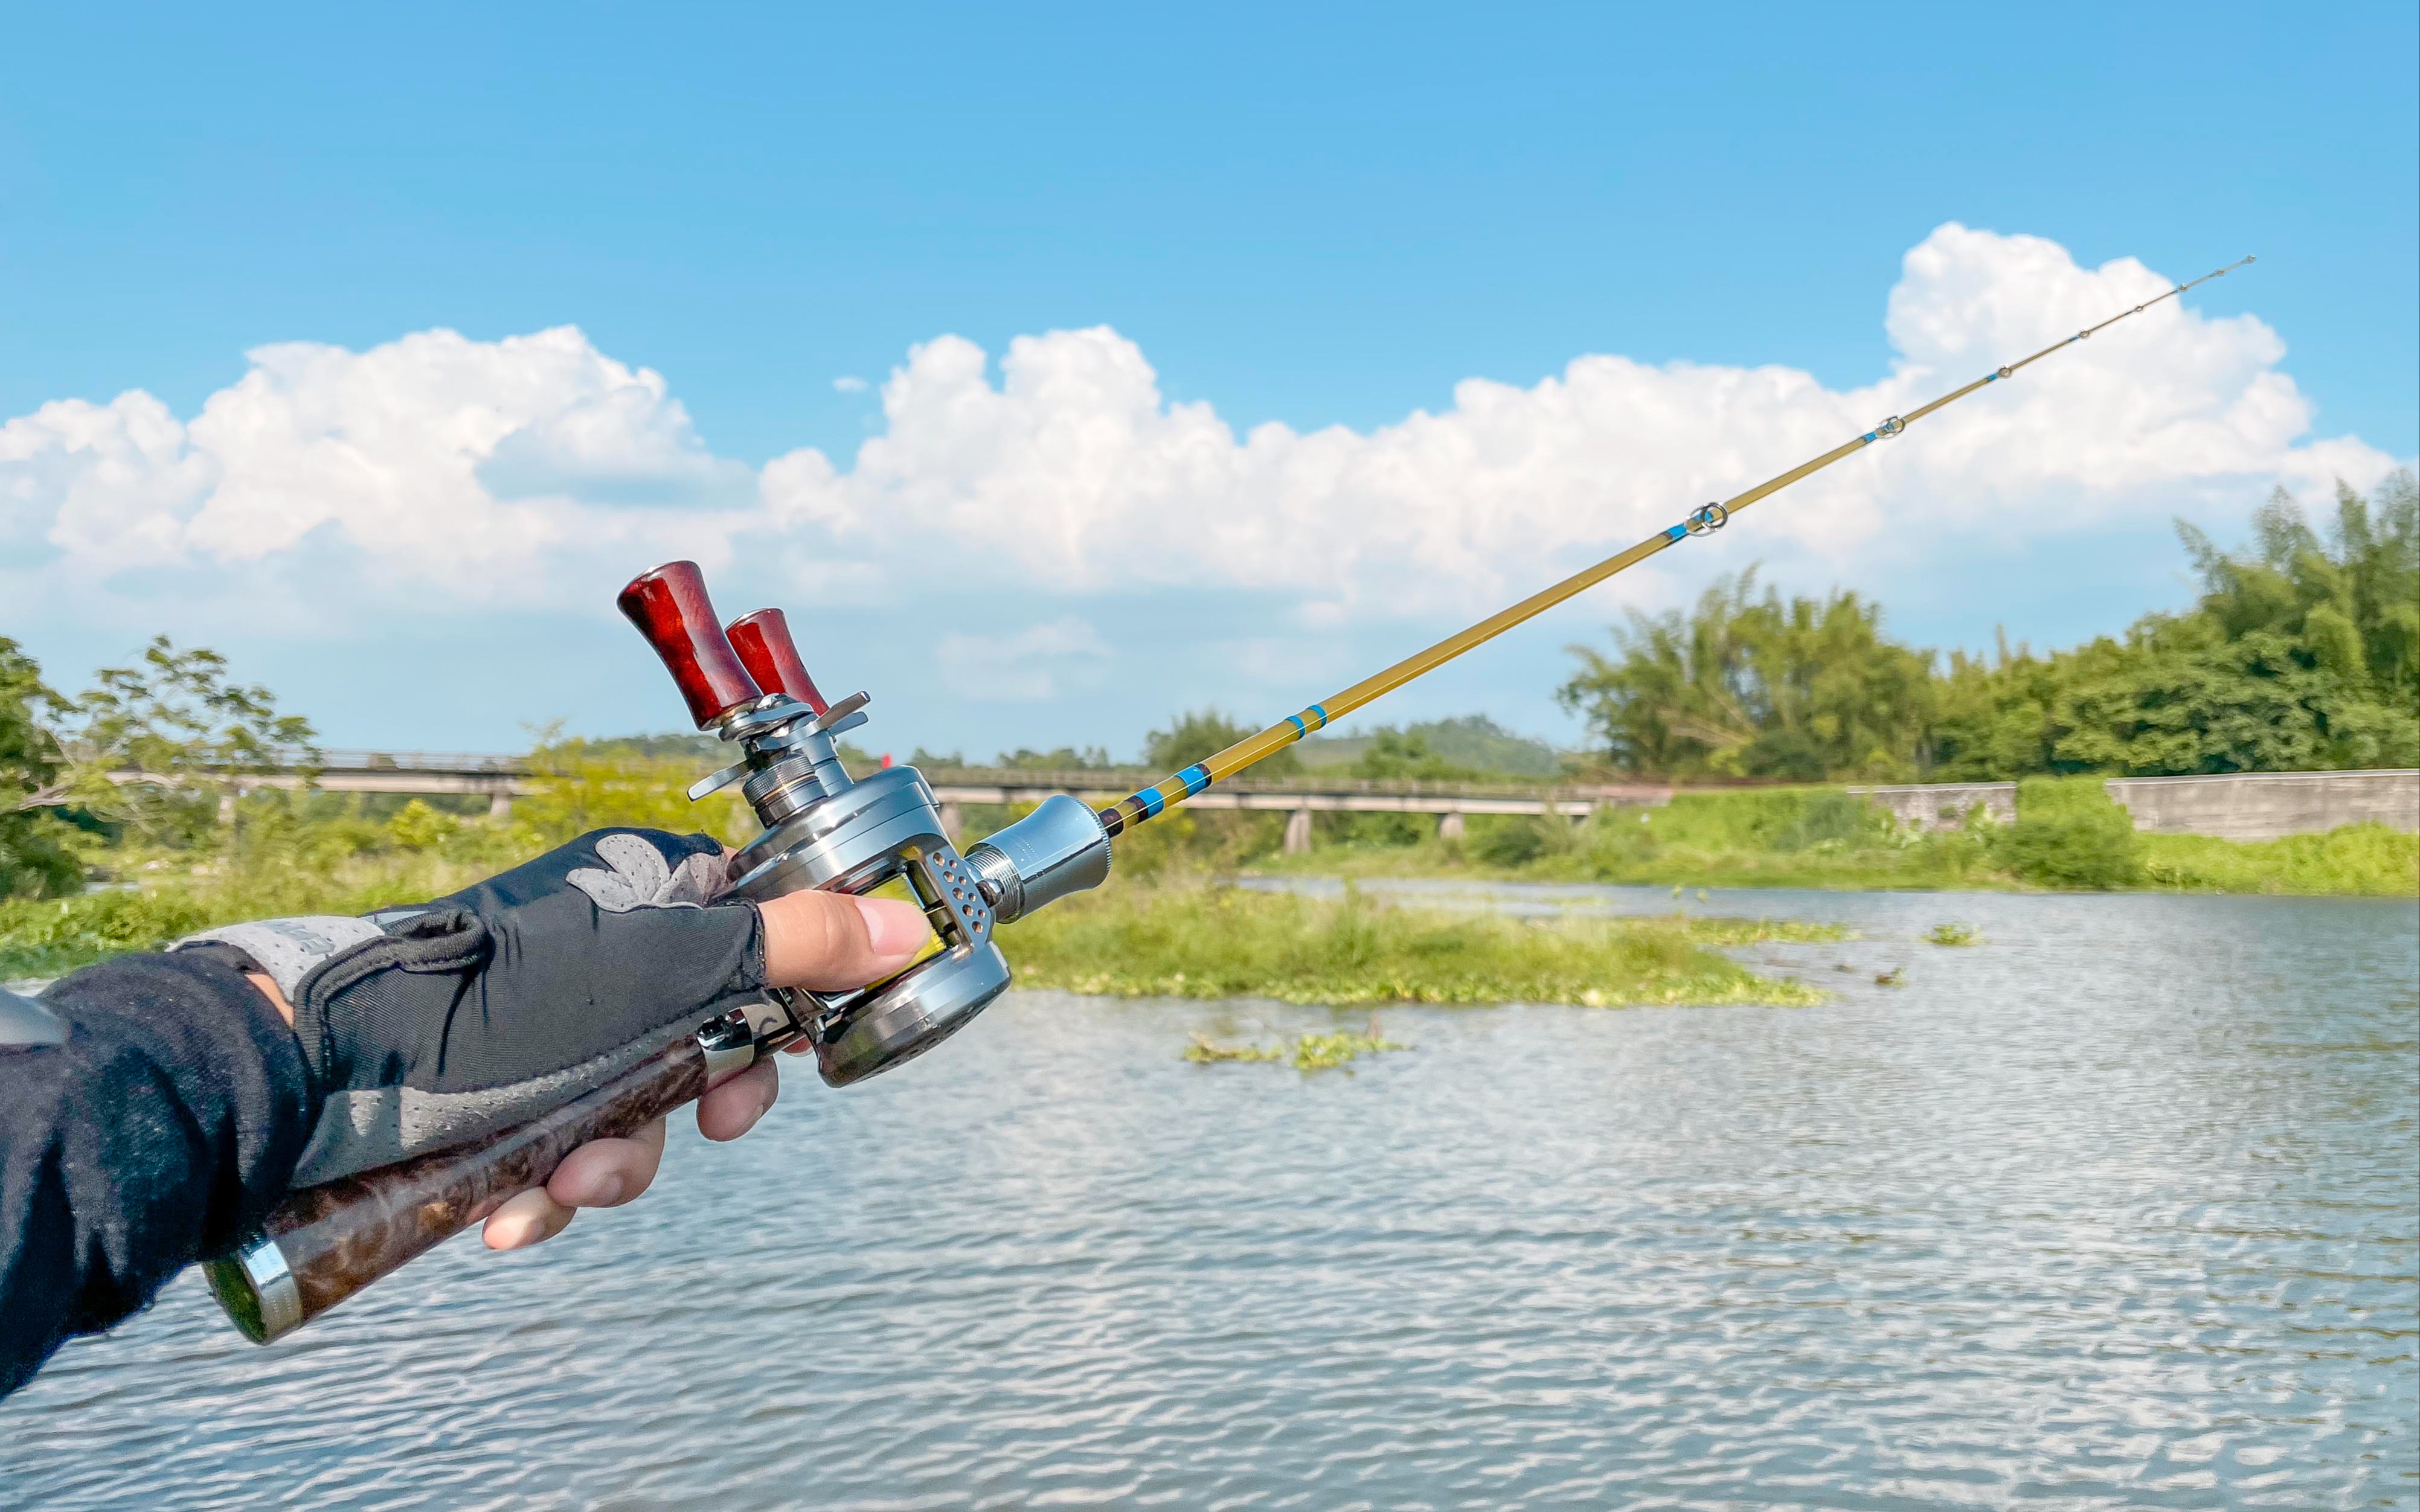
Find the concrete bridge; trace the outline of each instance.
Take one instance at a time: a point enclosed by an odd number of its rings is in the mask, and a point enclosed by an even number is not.
[[[1301,777],[1282,779],[1232,779],[1187,800],[1191,810],[1276,811],[1289,814],[1282,848],[1289,855],[1310,851],[1313,815],[1320,812],[1413,813],[1436,816],[1440,839],[1460,839],[1467,815],[1559,816],[1576,823],[1586,821],[1602,806],[1646,806],[1668,803],[1676,789],[1661,784],[1544,785],[1445,783],[1342,778]],[[1055,794],[1068,794],[1098,807],[1124,797],[1165,774],[1140,771],[1133,773],[968,773],[933,782],[946,823],[955,829],[961,806],[1037,803]]]
[[[2107,779],[2107,791],[2145,831],[2260,840],[2320,831],[2370,819],[2408,831],[2420,827],[2420,770],[2380,770]],[[1286,812],[1285,851],[1295,855],[1310,849],[1313,815],[1321,812],[1414,813],[1435,816],[1440,838],[1459,838],[1467,815],[1558,816],[1581,823],[1602,807],[1661,806],[1684,790],[1667,784],[1443,783],[1314,776],[1233,779],[1187,800],[1189,809]],[[451,752],[324,750],[317,766],[241,775],[237,789],[317,787],[322,791],[427,795],[487,795],[491,818],[506,816],[514,797],[533,791],[536,776],[523,756]],[[951,770],[932,780],[947,826],[958,834],[966,805],[1016,805],[1066,793],[1099,807],[1163,776],[1145,769],[1063,771],[969,768]],[[1953,827],[1974,808],[2001,824],[2015,818],[2014,782],[1852,787],[1847,791],[1888,810],[1909,827]],[[146,780],[141,773],[120,773],[117,781]]]
[[[1676,791],[1663,784],[1475,784],[1311,777],[1232,779],[1188,800],[1189,809],[1287,812],[1286,851],[1296,854],[1310,849],[1312,815],[1319,812],[1388,812],[1436,815],[1441,837],[1459,838],[1466,815],[1556,815],[1583,822],[1602,805],[1661,805]],[[317,767],[244,774],[233,779],[236,790],[315,786],[322,792],[434,795],[487,795],[491,818],[506,817],[514,797],[533,792],[537,776],[525,757],[475,753],[348,750],[322,750]],[[1032,804],[1057,794],[1070,794],[1100,807],[1166,775],[1156,771],[1032,771],[981,768],[954,771],[932,781],[947,826],[959,833],[965,806]],[[118,781],[144,781],[143,773],[113,774]],[[232,791],[221,802],[232,807]]]

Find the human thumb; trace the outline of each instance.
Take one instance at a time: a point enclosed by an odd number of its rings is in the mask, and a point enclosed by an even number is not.
[[[759,903],[764,933],[766,984],[827,991],[861,986],[902,971],[934,937],[923,910],[907,902],[807,889]]]

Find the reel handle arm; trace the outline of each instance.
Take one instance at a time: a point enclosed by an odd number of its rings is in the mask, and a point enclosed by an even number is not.
[[[617,597],[617,606],[659,655],[683,697],[698,729],[708,728],[722,715],[756,702],[763,693],[721,627],[696,563],[679,560],[641,575],[625,587]]]
[[[828,712],[829,703],[816,687],[799,653],[782,609],[768,607],[738,617],[726,627],[729,641],[748,672],[765,692],[784,694],[806,704],[819,717]]]

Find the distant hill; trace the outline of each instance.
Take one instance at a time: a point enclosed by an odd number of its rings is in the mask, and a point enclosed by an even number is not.
[[[1547,743],[1504,730],[1485,716],[1474,715],[1454,718],[1414,723],[1401,728],[1401,734],[1422,737],[1432,751],[1456,764],[1513,777],[1552,778],[1563,771],[1562,754]],[[1313,735],[1295,746],[1304,766],[1317,772],[1353,765],[1367,750],[1376,731],[1366,733]]]

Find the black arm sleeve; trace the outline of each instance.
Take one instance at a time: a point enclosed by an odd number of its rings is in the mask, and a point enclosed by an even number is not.
[[[202,953],[126,956],[76,973],[54,985],[40,1000],[69,1024],[64,1044],[0,1051],[0,1396],[22,1384],[70,1335],[104,1329],[142,1307],[185,1264],[233,1246],[280,1198],[309,1135],[318,1106],[298,1042],[271,1003],[234,966]]]

